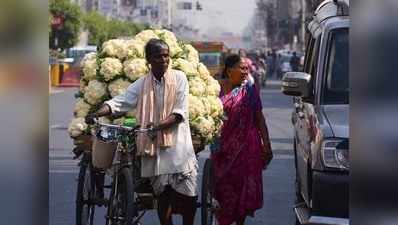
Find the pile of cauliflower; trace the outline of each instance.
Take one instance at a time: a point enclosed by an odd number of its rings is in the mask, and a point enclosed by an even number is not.
[[[80,84],[80,91],[76,94],[77,100],[74,109],[74,117],[70,123],[68,130],[71,137],[74,138],[84,134],[89,134],[90,126],[84,123],[84,118],[88,113],[96,111],[105,101],[113,97],[124,93],[129,85],[139,78],[147,74],[149,71],[145,57],[144,48],[146,44],[150,39],[155,38],[164,40],[170,46],[170,51],[172,68],[185,72],[189,83],[189,119],[192,136],[204,140],[208,144],[218,135],[222,125],[223,111],[222,104],[218,97],[220,90],[220,84],[210,74],[205,65],[199,61],[199,56],[197,51],[192,45],[183,43],[177,40],[174,34],[167,30],[144,30],[131,39],[127,40],[115,39],[103,43],[101,50],[97,53],[90,53],[85,56],[81,63],[82,73]],[[113,120],[109,118],[100,118],[105,122],[116,124],[122,124],[125,118],[121,118]],[[134,116],[134,112],[129,112],[127,116]]]

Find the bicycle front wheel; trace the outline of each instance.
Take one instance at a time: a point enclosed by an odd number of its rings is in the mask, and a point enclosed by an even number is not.
[[[111,194],[110,196],[107,215],[106,218],[106,225],[132,225],[135,212],[134,191],[134,187],[132,173],[130,169],[126,167],[124,167],[115,174],[112,184]]]
[[[214,182],[213,165],[211,159],[206,159],[203,171],[202,183],[201,204],[201,224],[204,225],[212,225],[216,224],[216,220],[214,212],[215,208],[217,208],[214,201]]]
[[[84,156],[80,164],[80,169],[79,173],[77,190],[76,197],[76,225],[91,225],[93,224],[95,209],[95,204],[93,201],[95,194],[95,183],[93,174],[88,160]]]

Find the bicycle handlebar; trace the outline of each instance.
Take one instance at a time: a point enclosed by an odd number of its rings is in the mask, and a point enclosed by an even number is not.
[[[153,128],[141,128],[129,127],[121,125],[117,125],[111,124],[102,123],[96,118],[94,118],[94,123],[98,125],[103,126],[119,129],[124,130],[130,132],[132,131],[136,133],[143,133],[148,132],[153,130]]]

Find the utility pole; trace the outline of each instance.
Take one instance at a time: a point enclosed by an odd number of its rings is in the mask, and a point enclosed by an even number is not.
[[[301,9],[302,14],[301,19],[301,47],[303,52],[305,48],[305,42],[306,24],[306,8],[307,8],[306,4],[306,0],[301,0]]]
[[[167,1],[168,7],[168,25],[170,30],[173,30],[172,27],[173,26],[172,21],[173,15],[174,5],[174,1],[176,0],[169,0]]]

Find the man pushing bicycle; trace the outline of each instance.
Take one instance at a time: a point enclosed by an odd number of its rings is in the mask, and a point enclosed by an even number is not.
[[[188,82],[185,74],[181,71],[171,69],[170,62],[169,47],[164,41],[157,39],[151,39],[145,47],[146,59],[150,66],[150,72],[130,85],[125,94],[117,96],[106,102],[98,111],[87,116],[86,121],[91,124],[94,118],[136,109],[136,116],[138,124],[143,128],[151,127],[153,131],[149,133],[141,133],[137,135],[137,153],[141,158],[141,176],[149,178],[155,195],[158,200],[158,214],[161,225],[172,225],[172,213],[182,214],[184,225],[193,225],[196,210],[197,192],[197,177],[198,165],[193,148],[189,124],[188,98],[189,92]]]

